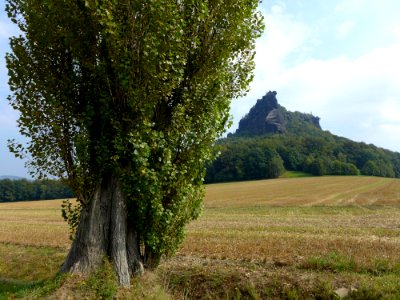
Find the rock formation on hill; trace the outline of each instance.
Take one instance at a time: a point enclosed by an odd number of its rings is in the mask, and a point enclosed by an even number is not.
[[[310,114],[295,112],[289,112],[283,107],[279,105],[276,97],[277,93],[276,91],[269,91],[266,95],[259,99],[246,116],[240,120],[238,129],[235,134],[240,135],[251,135],[249,136],[280,133],[284,133],[289,129],[294,127],[301,126],[306,124],[307,126],[311,125],[316,128],[321,129],[319,122],[320,119]]]

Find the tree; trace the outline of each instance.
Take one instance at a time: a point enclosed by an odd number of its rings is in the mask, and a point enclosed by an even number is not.
[[[266,173],[266,178],[277,178],[283,174],[285,170],[282,158],[278,155],[280,154],[276,154],[267,162]]]
[[[314,157],[310,155],[305,161],[304,164],[304,171],[313,175],[317,176],[321,176],[326,175],[327,172],[326,163],[322,158],[314,158]]]
[[[248,87],[254,66],[255,40],[263,30],[262,16],[257,10],[258,0],[218,0],[200,1],[178,0],[113,0],[109,1],[87,0],[63,1],[7,0],[6,9],[11,20],[17,24],[22,32],[21,36],[10,38],[11,52],[6,56],[11,94],[9,101],[14,108],[20,111],[19,126],[21,134],[30,139],[26,146],[11,141],[10,148],[16,155],[30,157],[28,164],[33,175],[40,177],[55,176],[65,180],[78,198],[80,215],[75,237],[61,271],[86,274],[99,267],[105,257],[111,260],[121,285],[129,286],[131,276],[158,265],[161,255],[171,255],[182,241],[184,224],[200,215],[204,164],[212,158],[211,146],[229,122],[229,104],[231,99],[242,96]]]
[[[368,160],[365,164],[362,170],[362,174],[364,175],[371,176],[379,176],[380,171],[377,165],[374,161],[370,160]]]

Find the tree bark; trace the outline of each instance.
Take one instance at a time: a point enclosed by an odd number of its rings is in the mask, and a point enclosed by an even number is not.
[[[137,238],[137,234],[133,228],[128,227],[128,220],[125,199],[121,187],[121,183],[117,176],[112,175],[105,178],[96,190],[93,198],[81,211],[80,219],[75,238],[73,242],[68,255],[61,269],[62,272],[69,272],[86,276],[99,267],[105,258],[110,260],[113,266],[121,286],[130,287],[130,276],[137,275],[143,273],[143,264],[141,260],[139,245]]]

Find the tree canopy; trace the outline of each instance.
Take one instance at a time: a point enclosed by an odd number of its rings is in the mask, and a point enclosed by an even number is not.
[[[142,267],[156,267],[161,256],[173,253],[183,238],[183,227],[188,221],[197,217],[201,209],[202,187],[205,163],[213,158],[211,146],[229,123],[229,106],[231,99],[241,96],[245,93],[251,80],[254,66],[255,40],[263,30],[262,16],[257,10],[258,0],[151,0],[147,1],[129,0],[81,0],[69,1],[47,0],[7,0],[6,9],[11,20],[19,26],[22,35],[10,39],[11,51],[6,57],[11,93],[9,100],[13,108],[21,111],[18,123],[21,134],[28,138],[28,145],[10,142],[10,149],[17,155],[30,158],[28,164],[33,175],[40,178],[51,176],[62,178],[78,197],[80,217],[74,242],[63,268],[64,271],[87,273],[98,266],[106,254],[113,262],[121,284],[129,285],[129,276],[139,272]]]

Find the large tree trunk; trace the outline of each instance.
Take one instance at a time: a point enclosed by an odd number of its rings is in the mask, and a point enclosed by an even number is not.
[[[137,239],[137,235],[133,228],[128,227],[127,213],[125,200],[121,188],[121,184],[117,176],[111,176],[104,178],[102,183],[97,189],[93,198],[81,211],[80,220],[75,237],[68,255],[61,269],[62,272],[70,272],[76,274],[87,275],[100,266],[105,258],[110,260],[118,277],[120,285],[128,287],[130,284],[130,276],[136,275],[143,272],[143,265],[140,254],[139,243]]]

